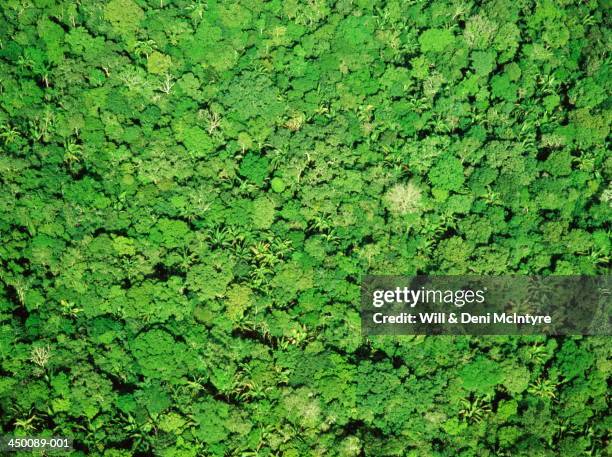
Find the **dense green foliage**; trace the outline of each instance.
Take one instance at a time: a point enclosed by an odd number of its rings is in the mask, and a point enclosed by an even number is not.
[[[610,456],[608,386],[611,368],[609,339],[569,337],[361,337],[358,309],[360,278],[366,273],[395,274],[604,274],[609,269],[612,159],[607,148],[610,130],[608,1],[532,0],[455,1],[293,0],[3,0],[0,5],[0,422],[4,434],[74,436],[77,456],[340,456]]]

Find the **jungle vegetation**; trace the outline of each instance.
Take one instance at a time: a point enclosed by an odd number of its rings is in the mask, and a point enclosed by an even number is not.
[[[74,437],[73,457],[374,456],[539,456],[609,456],[611,343],[607,337],[503,337],[445,336],[361,337],[358,288],[364,274],[609,274],[612,201],[610,138],[610,2],[606,0],[385,0],[3,0],[0,4],[0,425],[2,435]]]

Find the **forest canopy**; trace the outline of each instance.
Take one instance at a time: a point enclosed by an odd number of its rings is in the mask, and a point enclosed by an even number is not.
[[[2,0],[0,6],[0,425],[3,436],[72,436],[75,457],[318,456],[610,456],[610,340],[602,337],[361,336],[358,306],[361,279],[365,274],[594,275],[609,274],[612,201],[610,140],[610,14],[607,0],[424,1],[330,0]]]

